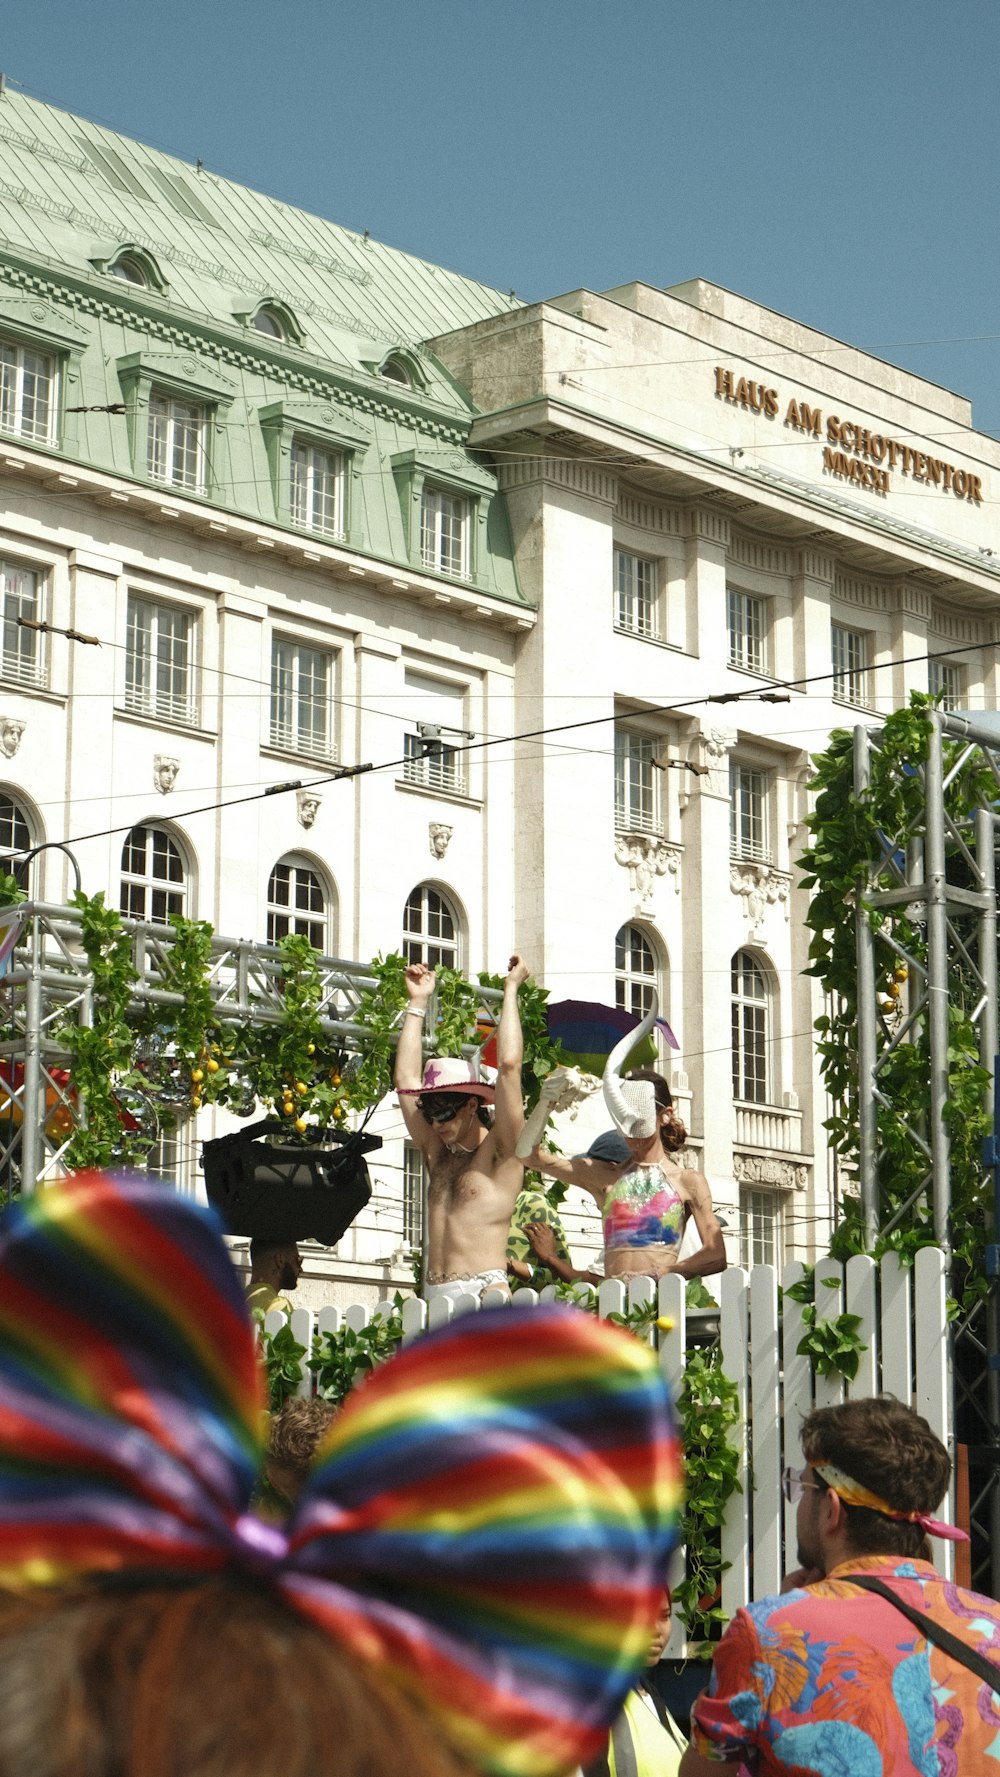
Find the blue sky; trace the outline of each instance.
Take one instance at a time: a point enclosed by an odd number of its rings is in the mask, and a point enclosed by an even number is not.
[[[997,229],[1000,0],[841,0],[837,6],[810,0],[546,0],[292,0],[291,5],[175,0],[168,6],[125,0],[40,0],[4,18],[0,55],[7,77],[27,91],[345,224],[534,301],[584,284],[598,291],[635,278],[663,286],[701,275],[971,397],[977,426],[1000,437],[1000,234]]]

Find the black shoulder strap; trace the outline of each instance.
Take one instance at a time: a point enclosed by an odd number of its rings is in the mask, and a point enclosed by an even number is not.
[[[973,1672],[996,1693],[1000,1694],[1000,1668],[922,1612],[901,1599],[891,1588],[874,1576],[858,1574],[838,1574],[837,1578],[849,1582],[878,1595],[888,1601],[921,1630],[926,1639]]]

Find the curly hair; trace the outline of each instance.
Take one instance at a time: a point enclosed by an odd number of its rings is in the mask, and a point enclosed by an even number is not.
[[[837,1406],[815,1409],[804,1418],[800,1434],[803,1451],[810,1466],[826,1461],[884,1500],[894,1510],[933,1514],[947,1490],[952,1469],[949,1454],[926,1420],[891,1395],[850,1400]],[[871,1508],[844,1504],[852,1547],[867,1554],[896,1554],[912,1558],[927,1558],[931,1552],[922,1526],[891,1518]],[[821,1475],[816,1475],[817,1484],[826,1486]]]
[[[670,1121],[660,1126],[661,1143],[666,1153],[670,1154],[680,1151],[687,1141],[687,1132],[683,1123],[674,1111],[672,1096],[666,1079],[659,1072],[647,1067],[641,1067],[630,1071],[625,1077],[632,1081],[647,1081],[653,1084],[656,1109],[671,1111]]]
[[[336,1410],[331,1403],[319,1397],[309,1399],[291,1396],[278,1412],[271,1416],[267,1442],[267,1461],[291,1472],[300,1487],[304,1481],[318,1448],[330,1426]]]

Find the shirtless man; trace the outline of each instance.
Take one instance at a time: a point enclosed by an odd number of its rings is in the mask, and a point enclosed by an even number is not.
[[[510,959],[497,1035],[498,1078],[495,1088],[475,1078],[472,1067],[460,1058],[436,1058],[423,1067],[422,1031],[427,1006],[435,986],[435,972],[423,964],[411,964],[404,975],[409,1003],[397,1051],[395,1079],[407,1131],[429,1166],[429,1263],[423,1292],[426,1299],[494,1288],[507,1292],[506,1249],[509,1222],[525,1170],[514,1149],[523,1126],[521,1079],[523,1044],[516,994],[530,971],[516,954]],[[496,1105],[491,1127],[485,1105]]]

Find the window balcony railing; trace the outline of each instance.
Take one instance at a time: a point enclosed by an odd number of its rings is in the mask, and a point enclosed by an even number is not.
[[[799,1110],[735,1100],[736,1126],[735,1141],[738,1146],[747,1146],[782,1153],[802,1153],[802,1114]]]

